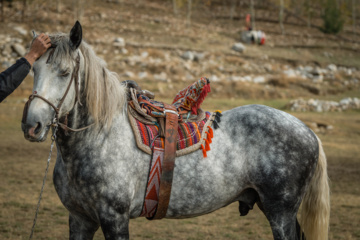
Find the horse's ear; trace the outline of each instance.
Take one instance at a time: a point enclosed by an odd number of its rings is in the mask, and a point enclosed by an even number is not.
[[[35,30],[32,30],[33,38],[34,39],[39,35],[37,34],[36,34]]]
[[[70,32],[70,44],[73,49],[77,49],[81,43],[82,39],[82,29],[81,25],[77,20],[75,24],[73,27]]]

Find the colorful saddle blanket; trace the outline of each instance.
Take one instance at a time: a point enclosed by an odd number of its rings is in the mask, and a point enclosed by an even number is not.
[[[155,125],[147,125],[134,118],[130,113],[129,115],[130,122],[133,129],[138,147],[145,152],[152,155],[151,164],[145,197],[143,208],[141,215],[150,219],[155,215],[159,199],[160,180],[162,173],[162,165],[164,157],[164,138],[159,136],[159,126]],[[210,143],[212,142],[213,130],[211,126],[215,118],[217,113],[206,112],[204,119],[198,122],[187,122],[179,123],[178,128],[178,135],[176,156],[181,156],[192,152],[201,149],[204,157],[206,157],[206,151],[210,151]]]
[[[162,173],[162,167],[164,156],[165,141],[164,136],[164,126],[165,112],[165,104],[154,100],[134,89],[130,89],[131,99],[133,99],[129,102],[128,115],[135,137],[137,145],[144,152],[152,156],[150,169],[144,203],[142,212],[140,216],[144,216],[150,219],[155,215],[159,200],[160,180]],[[201,149],[204,157],[206,157],[206,152],[210,150],[210,143],[212,142],[213,134],[212,124],[216,124],[218,117],[218,113],[205,112],[199,108],[201,103],[210,91],[210,86],[208,78],[201,78],[196,82],[178,93],[172,104],[176,109],[179,114],[176,150],[176,157],[185,155],[197,150]]]
[[[213,131],[211,127],[212,123],[215,119],[216,113],[206,112],[204,118],[197,122],[180,122],[178,125],[178,133],[177,146],[176,157],[188,154],[192,152],[201,148],[203,151],[210,148],[211,139],[213,136]],[[160,132],[158,124],[151,125],[145,124],[132,116],[129,111],[129,118],[135,137],[137,145],[140,149],[146,153],[151,155],[154,147],[159,148],[164,148],[164,138],[160,136]]]
[[[204,99],[211,90],[210,87],[210,82],[208,78],[202,77],[197,81],[179,92],[174,99],[172,104],[176,109],[179,114],[179,122],[186,121],[196,121],[203,116],[201,110],[199,113],[200,106]],[[143,122],[151,125],[156,124],[157,118],[161,118],[165,117],[165,104],[161,102],[151,99],[146,95],[139,92],[134,89],[130,90],[132,101],[129,101],[130,111],[134,117]]]

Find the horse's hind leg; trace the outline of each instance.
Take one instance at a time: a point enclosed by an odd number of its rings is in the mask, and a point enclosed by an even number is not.
[[[296,217],[296,212],[291,211],[289,212],[284,211],[284,209],[277,209],[277,210],[265,213],[265,214],[268,219],[270,223],[273,234],[275,240],[300,240],[300,230]]]
[[[72,240],[89,240],[93,239],[93,237],[99,226],[98,224],[91,221],[88,221],[78,217],[70,214],[69,217],[69,226],[70,234],[69,239]]]

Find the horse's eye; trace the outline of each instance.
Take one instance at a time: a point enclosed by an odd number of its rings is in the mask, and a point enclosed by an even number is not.
[[[69,76],[69,74],[70,74],[68,70],[64,70],[66,71],[61,71],[60,73],[60,77],[64,77],[64,78]]]

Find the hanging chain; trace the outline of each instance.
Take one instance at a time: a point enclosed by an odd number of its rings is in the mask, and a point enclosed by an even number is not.
[[[33,224],[29,238],[29,240],[31,240],[33,235],[37,219],[37,216],[39,211],[40,203],[41,201],[44,188],[47,175],[51,158],[52,153],[54,144],[56,139],[56,134],[58,127],[58,123],[57,125],[55,118],[52,126],[54,126],[53,130],[53,134],[51,137],[52,142],[51,145],[48,159],[44,177],[43,179],[43,183],[41,189],[39,198],[36,209],[35,216],[33,222]]]

